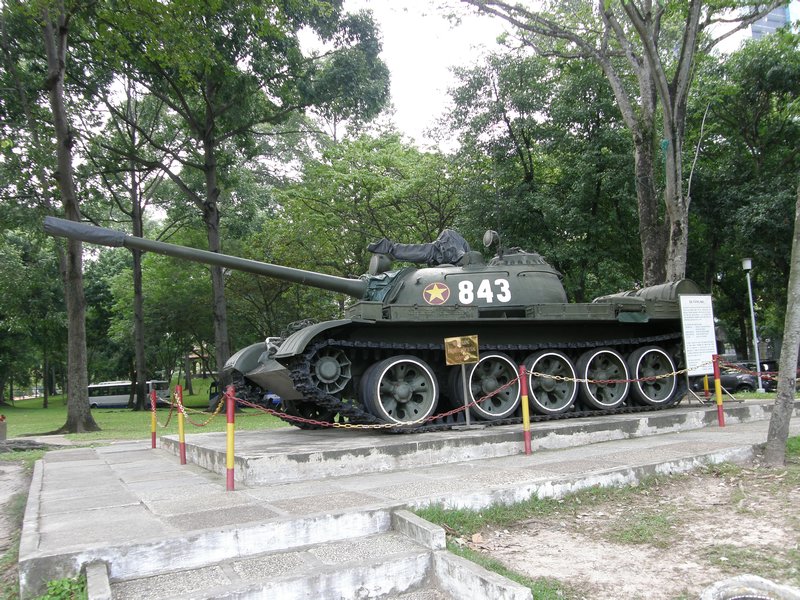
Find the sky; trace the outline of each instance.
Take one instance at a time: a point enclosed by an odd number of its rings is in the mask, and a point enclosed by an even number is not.
[[[498,19],[466,13],[462,6],[455,6],[464,15],[459,24],[455,25],[445,18],[447,8],[440,8],[445,3],[440,0],[434,3],[429,0],[346,0],[345,9],[351,12],[361,9],[371,9],[382,31],[383,47],[382,57],[391,71],[391,94],[395,112],[394,120],[399,130],[422,146],[432,145],[433,141],[425,134],[425,130],[432,126],[447,106],[447,91],[455,82],[449,67],[474,65],[480,56],[494,45],[504,26]]]
[[[456,82],[449,69],[454,66],[468,66],[476,64],[480,57],[496,46],[496,39],[507,27],[501,19],[478,14],[456,0],[345,0],[345,10],[352,12],[362,9],[371,9],[381,30],[383,42],[382,56],[391,72],[391,96],[395,110],[394,121],[398,129],[422,147],[436,145],[426,133],[448,106],[447,91]],[[790,2],[790,15],[793,22],[800,18],[800,0]],[[729,52],[735,49],[746,35],[742,34],[733,40],[723,50]],[[447,19],[447,13],[457,10],[461,18],[458,25]]]

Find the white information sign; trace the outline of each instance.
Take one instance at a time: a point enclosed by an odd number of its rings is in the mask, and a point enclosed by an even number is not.
[[[712,357],[717,351],[712,303],[711,295],[681,295],[679,298],[680,304],[685,353],[689,376],[713,374]]]

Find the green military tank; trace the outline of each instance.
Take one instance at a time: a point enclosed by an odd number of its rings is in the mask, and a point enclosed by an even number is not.
[[[121,232],[48,217],[44,227],[49,233],[109,246],[124,246],[271,277],[348,295],[354,299],[341,319],[296,324],[289,333],[241,348],[225,364],[223,377],[235,384],[239,399],[262,403],[277,394],[288,420],[305,429],[319,426],[313,421],[389,424],[414,430],[450,426],[463,420],[463,412],[439,419],[439,414],[471,402],[471,417],[494,424],[518,421],[522,389],[517,379],[519,364],[527,367],[530,409],[543,417],[558,417],[582,411],[612,411],[667,407],[682,397],[683,380],[676,373],[684,365],[678,295],[699,293],[696,284],[687,280],[596,298],[590,303],[568,303],[559,273],[540,255],[517,248],[502,250],[495,232],[487,232],[483,245],[499,249],[488,262],[457,233],[448,229],[429,244],[398,244],[385,239],[370,245],[373,254],[368,273],[356,280],[270,264],[139,238]],[[465,368],[446,365],[444,339],[478,335],[479,359]],[[394,262],[420,264],[393,269]]]

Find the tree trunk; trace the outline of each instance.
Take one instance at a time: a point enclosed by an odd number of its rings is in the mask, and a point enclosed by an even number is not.
[[[194,395],[192,384],[192,374],[190,358],[190,350],[187,350],[184,356],[184,365],[185,381],[184,390],[187,395]]]
[[[222,268],[218,266],[211,266],[212,290],[212,304],[215,338],[215,354],[217,377],[221,384],[225,385],[230,382],[222,381],[223,376],[222,369],[230,354],[230,346],[228,338],[226,301],[224,290],[224,273]],[[216,158],[214,154],[214,139],[205,141],[204,146],[205,157],[206,199],[203,206],[203,215],[207,231],[208,247],[211,252],[220,252],[219,223],[220,219],[217,202],[219,195]]]
[[[654,164],[652,134],[637,128],[634,132],[635,164],[635,170],[638,213],[639,219],[639,240],[642,253],[643,281],[643,286],[650,286],[664,282],[665,272],[666,231],[662,220],[659,216],[660,199],[655,187],[653,176]]]
[[[666,144],[665,153],[665,179],[664,202],[666,208],[668,235],[668,244],[665,255],[666,259],[665,278],[661,281],[674,282],[685,278],[687,260],[688,244],[689,207],[688,198],[683,197],[682,166],[682,137],[676,132],[670,130],[665,135]]]
[[[42,380],[43,394],[43,409],[47,409],[49,404],[50,384],[49,380],[50,378],[50,371],[49,356],[46,351],[44,355],[43,368],[43,376]]]
[[[88,431],[96,431],[100,429],[91,415],[88,394],[87,357],[85,319],[85,302],[82,278],[82,242],[75,240],[68,240],[63,270],[68,321],[67,420],[59,431],[72,433]],[[66,218],[76,221],[80,220],[79,206],[74,186],[71,149],[74,142],[66,114],[63,83],[67,50],[68,17],[62,6],[54,24],[47,8],[43,9],[43,33],[48,65],[47,87],[53,119],[56,141],[57,169],[55,176],[62,199],[63,207]]]
[[[132,252],[133,258],[133,307],[136,386],[136,399],[134,405],[134,410],[143,410],[148,407],[146,385],[147,375],[145,353],[144,324],[144,307],[142,285],[142,251],[135,248]],[[135,169],[135,164],[131,161],[130,168],[130,198],[132,210],[133,236],[143,237],[143,218],[138,190],[138,182]]]
[[[795,389],[800,339],[800,184],[798,184],[796,206],[796,210],[786,313],[777,387],[777,397],[770,421],[766,446],[765,461],[771,466],[779,467],[785,465],[786,446],[795,398]]]

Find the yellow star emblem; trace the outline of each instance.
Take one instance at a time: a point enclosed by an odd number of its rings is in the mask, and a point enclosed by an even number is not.
[[[435,305],[439,305],[445,303],[449,297],[450,293],[448,286],[438,282],[427,285],[423,292],[423,298],[428,304]]]

